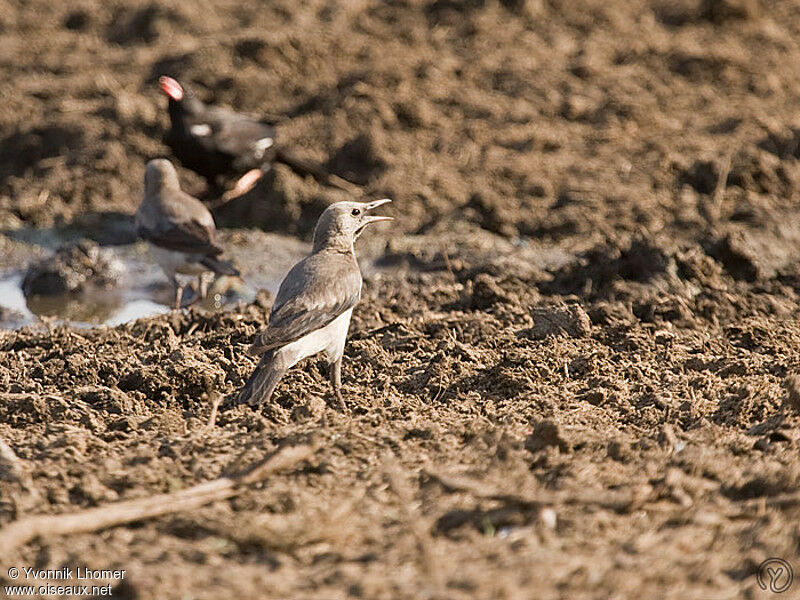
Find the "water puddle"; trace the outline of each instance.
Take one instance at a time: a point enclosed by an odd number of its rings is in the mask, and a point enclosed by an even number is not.
[[[38,322],[43,319],[67,321],[76,326],[115,325],[141,318],[170,312],[174,296],[173,288],[153,259],[146,244],[140,243],[107,248],[124,267],[124,274],[118,286],[111,290],[93,290],[77,295],[25,297],[21,287],[25,269],[0,271],[0,329],[12,329]],[[208,297],[194,305],[210,311],[225,309],[241,301],[251,302],[259,289],[266,289],[275,294],[288,268],[307,253],[307,245],[294,239],[260,233],[244,234],[244,239],[233,238],[229,243],[230,253],[243,272],[243,279],[220,277],[210,286]],[[62,240],[56,237],[46,243],[36,240],[31,246],[57,247]],[[186,291],[184,297],[185,302],[191,297],[192,291]]]

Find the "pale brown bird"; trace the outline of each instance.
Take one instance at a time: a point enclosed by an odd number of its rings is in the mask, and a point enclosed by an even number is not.
[[[216,243],[216,227],[211,213],[202,202],[181,190],[177,173],[171,163],[165,159],[157,159],[147,162],[144,180],[144,198],[136,213],[137,234],[150,243],[156,260],[175,287],[175,308],[180,308],[185,283],[180,280],[179,275],[197,276],[199,297],[204,298],[207,291],[207,283],[203,275],[209,272],[237,277],[240,273],[231,262],[220,258],[224,250]]]
[[[354,242],[369,223],[391,220],[391,216],[369,216],[369,211],[392,200],[384,199],[368,203],[341,202],[330,205],[320,217],[315,228],[312,253],[293,267],[283,280],[271,311],[267,328],[256,337],[248,353],[262,356],[255,370],[237,397],[236,403],[245,403],[256,406],[268,401],[284,374],[299,361],[323,351],[331,367],[330,376],[334,392],[341,408],[345,408],[341,390],[341,367],[346,338],[352,312],[361,295],[362,279],[354,249]]]

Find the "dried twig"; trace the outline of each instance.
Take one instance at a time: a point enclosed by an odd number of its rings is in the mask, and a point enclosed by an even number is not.
[[[261,481],[276,472],[289,469],[313,455],[316,447],[304,445],[283,448],[243,474],[224,477],[175,492],[121,502],[68,514],[25,517],[9,524],[0,531],[0,547],[6,553],[41,536],[67,535],[90,532],[167,514],[198,508],[209,503],[229,498],[239,494],[248,486]]]
[[[222,395],[218,392],[214,391],[215,392],[211,392],[211,411],[207,423],[206,427],[206,431],[211,431],[215,426],[218,409],[220,405],[222,399]]]

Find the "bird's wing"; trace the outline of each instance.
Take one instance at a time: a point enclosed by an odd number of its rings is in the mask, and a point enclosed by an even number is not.
[[[219,108],[211,108],[190,126],[190,131],[195,133],[197,137],[205,138],[219,151],[232,156],[240,156],[246,154],[251,154],[257,159],[273,146],[276,132],[274,127],[256,119]]]
[[[168,227],[153,229],[139,224],[138,233],[140,237],[157,246],[165,249],[204,256],[216,256],[222,254],[223,250],[215,243],[213,229],[193,219],[188,221],[173,223]]]
[[[218,256],[223,252],[216,242],[216,228],[210,211],[197,199],[178,190],[163,189],[152,196],[146,196],[136,215],[137,231],[140,237],[155,245],[165,249],[203,256]]]
[[[361,292],[361,277],[357,265],[351,260],[314,261],[310,265],[308,260],[316,258],[312,256],[297,264],[284,279],[272,310],[267,328],[256,337],[250,349],[250,354],[260,354],[270,349],[285,345],[329,324],[339,316],[353,307],[359,301]]]

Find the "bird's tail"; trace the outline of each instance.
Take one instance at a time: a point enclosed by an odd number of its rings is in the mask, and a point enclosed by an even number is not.
[[[302,175],[310,175],[322,184],[338,188],[351,193],[358,192],[359,187],[348,181],[326,171],[324,167],[311,161],[300,158],[280,147],[276,149],[275,160],[285,164],[298,173]]]
[[[240,276],[239,270],[233,265],[232,261],[222,259],[212,256],[206,256],[199,262],[203,265],[218,275]]]
[[[251,406],[259,406],[269,401],[275,389],[286,370],[276,363],[274,350],[268,350],[261,358],[254,371],[236,398],[233,404],[247,404]]]

